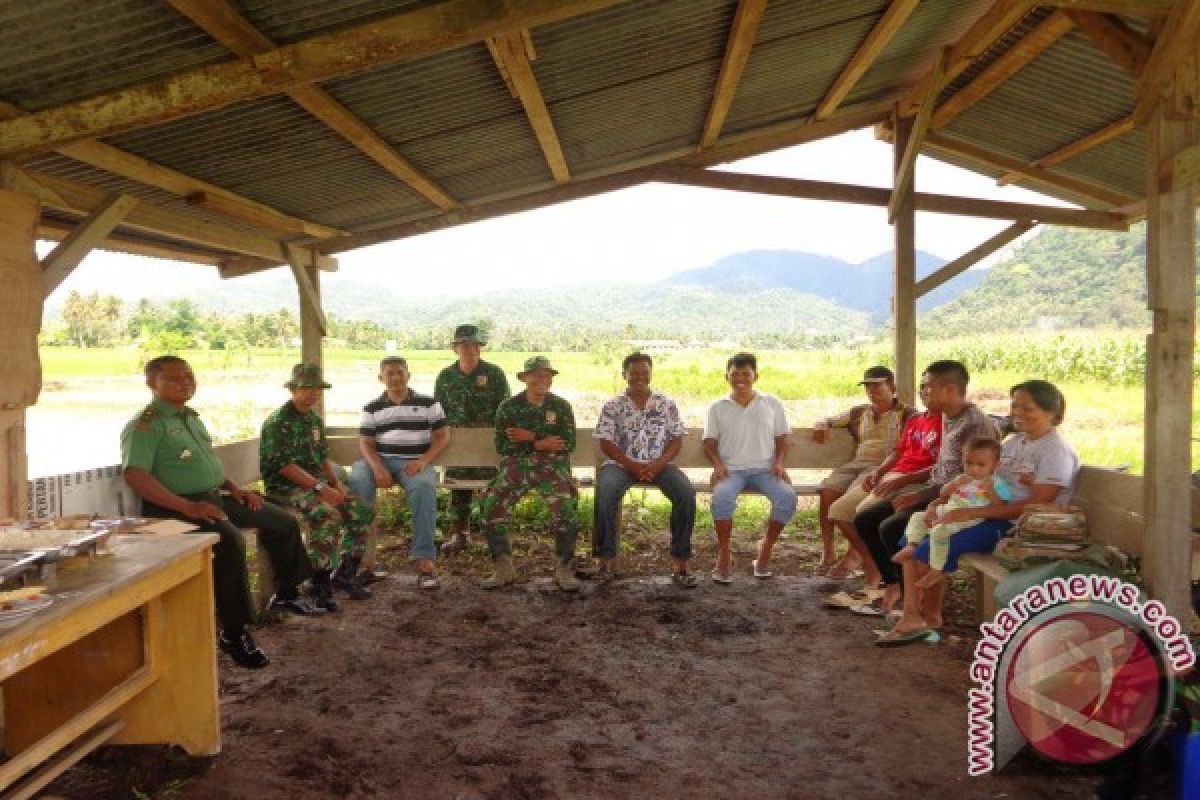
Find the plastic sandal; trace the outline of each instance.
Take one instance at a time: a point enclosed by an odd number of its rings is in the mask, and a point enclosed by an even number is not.
[[[423,572],[418,574],[417,583],[417,588],[424,590],[430,590],[439,588],[440,583],[435,573],[425,573]]]
[[[671,575],[672,582],[676,585],[683,588],[696,588],[698,581],[694,574],[684,571],[676,571]]]

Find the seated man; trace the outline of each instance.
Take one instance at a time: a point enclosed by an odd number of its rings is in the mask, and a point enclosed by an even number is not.
[[[752,569],[755,578],[770,578],[769,564],[772,549],[784,527],[796,512],[797,498],[784,464],[788,447],[787,438],[790,431],[782,404],[773,396],[753,389],[757,376],[757,358],[751,353],[738,353],[727,360],[726,379],[732,390],[731,394],[714,402],[709,408],[703,433],[705,454],[713,465],[711,506],[718,543],[717,563],[712,573],[713,582],[725,585],[732,583],[732,556],[731,549],[732,519],[738,495],[746,488],[756,489],[769,499],[771,510],[764,538],[760,541]]]
[[[829,512],[833,503],[857,485],[895,449],[901,431],[914,410],[899,403],[895,395],[895,384],[893,372],[885,366],[873,366],[866,370],[860,385],[864,387],[869,403],[855,406],[839,416],[819,419],[814,426],[813,440],[819,443],[827,441],[830,428],[848,428],[856,443],[856,450],[852,460],[832,471],[819,486],[819,522],[823,548],[822,559],[817,569],[817,575],[840,579],[850,577],[853,564],[871,560],[869,554],[855,533],[847,536],[850,547],[842,563],[834,564],[834,522]]]
[[[578,532],[577,503],[578,493],[571,471],[569,454],[575,449],[575,424],[571,406],[563,399],[549,392],[556,371],[545,356],[528,358],[517,378],[526,384],[526,389],[502,403],[495,414],[495,445],[500,457],[498,473],[487,488],[480,502],[480,517],[495,570],[481,585],[488,590],[513,583],[515,579],[507,521],[520,498],[532,489],[543,493],[552,517],[557,559],[554,574],[555,581],[563,591],[579,590],[572,568]]]
[[[688,571],[696,507],[695,490],[682,470],[670,463],[680,450],[685,429],[676,404],[666,396],[650,389],[653,360],[644,353],[633,353],[624,359],[621,370],[629,388],[604,404],[594,431],[594,438],[608,459],[601,467],[597,476],[595,496],[594,537],[595,554],[599,559],[601,577],[611,576],[616,555],[621,502],[626,491],[635,482],[653,483],[671,502],[671,556],[675,563],[674,582],[686,588],[696,587],[696,577]]]
[[[142,512],[145,516],[181,519],[198,525],[201,532],[215,532],[221,537],[214,549],[213,571],[215,603],[220,626],[219,645],[240,667],[261,668],[270,662],[245,628],[254,618],[246,566],[245,542],[239,527],[257,528],[259,542],[272,563],[278,587],[269,607],[309,616],[326,613],[300,594],[298,585],[312,574],[296,518],[287,511],[264,501],[259,494],[241,489],[225,478],[223,467],[213,450],[211,438],[196,412],[186,405],[196,391],[195,377],[187,361],[175,356],[161,356],[148,361],[143,371],[154,400],[127,424],[121,434],[122,462],[126,484],[143,500]]]
[[[302,513],[309,523],[308,555],[315,568],[310,594],[317,606],[336,612],[338,605],[332,595],[335,586],[354,599],[366,599],[371,593],[358,583],[356,577],[366,531],[373,517],[372,509],[343,487],[338,470],[330,460],[323,420],[315,411],[323,390],[331,387],[323,380],[320,366],[316,364],[296,364],[285,387],[291,390],[292,399],[270,415],[262,425],[260,443],[260,471],[270,496],[288,504]]]
[[[404,488],[412,520],[411,557],[417,562],[418,574],[417,587],[423,589],[436,589],[439,585],[435,569],[436,492],[437,478],[431,464],[449,443],[449,432],[441,406],[433,397],[420,394],[407,387],[410,376],[406,359],[390,355],[380,362],[379,380],[385,385],[385,392],[364,407],[359,432],[360,450],[364,458],[353,465],[349,481],[352,490],[373,508],[377,489],[392,487],[397,481]]]

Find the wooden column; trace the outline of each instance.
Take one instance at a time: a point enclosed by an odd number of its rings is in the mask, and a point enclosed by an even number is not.
[[[915,370],[916,353],[915,226],[914,181],[908,181],[894,200],[894,286],[893,299],[895,371],[898,395],[901,402],[911,405],[915,402],[916,375]],[[894,153],[895,172],[899,174],[903,164],[905,150],[913,129],[913,118],[897,116],[895,120]]]
[[[302,346],[302,362],[323,365],[323,339],[326,334],[326,322],[321,308],[320,271],[313,265],[301,267],[312,289],[310,294],[301,288],[300,319]],[[323,417],[325,412],[323,396],[318,405],[317,410]]]
[[[35,403],[41,388],[41,372],[37,339],[41,323],[43,296],[43,281],[34,246],[37,222],[40,214],[38,201],[33,197],[12,191],[7,178],[8,172],[0,163],[0,362],[3,366],[3,377],[0,381],[0,517],[24,518],[26,514],[27,460],[25,437],[26,408]]]
[[[1188,619],[1191,608],[1189,586],[1192,545],[1191,490],[1191,452],[1196,270],[1195,255],[1195,211],[1197,188],[1195,181],[1180,180],[1169,168],[1175,156],[1200,142],[1200,120],[1175,118],[1168,102],[1159,104],[1149,122],[1147,141],[1147,271],[1148,305],[1153,314],[1153,332],[1148,336],[1145,414],[1145,483],[1146,536],[1144,572],[1151,595],[1165,603],[1169,612],[1182,622]]]

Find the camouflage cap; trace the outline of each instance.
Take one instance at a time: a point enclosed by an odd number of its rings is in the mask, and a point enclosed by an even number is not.
[[[522,371],[517,373],[518,380],[523,380],[528,373],[541,369],[548,370],[553,375],[557,375],[558,371],[553,368],[549,359],[544,356],[534,356],[527,359],[524,363],[524,367]]]
[[[288,389],[305,388],[317,388],[328,389],[332,386],[323,380],[321,365],[306,363],[299,363],[292,368],[292,378],[283,385]]]
[[[477,326],[472,324],[463,324],[456,327],[452,344],[467,343],[476,343],[482,346],[486,346],[486,342],[480,336],[479,331]]]

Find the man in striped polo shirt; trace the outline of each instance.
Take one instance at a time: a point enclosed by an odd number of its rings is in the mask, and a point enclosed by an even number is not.
[[[379,379],[385,386],[385,392],[364,407],[359,433],[362,459],[353,465],[349,481],[353,492],[373,506],[377,488],[390,488],[398,483],[404,488],[412,518],[413,539],[410,556],[418,563],[418,588],[431,589],[438,587],[435,566],[436,474],[430,465],[449,443],[449,432],[442,407],[433,397],[417,393],[408,387],[410,374],[406,360],[396,355],[381,360]]]

